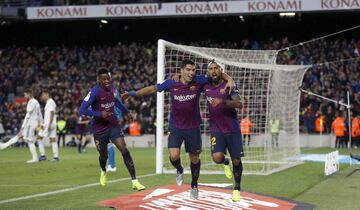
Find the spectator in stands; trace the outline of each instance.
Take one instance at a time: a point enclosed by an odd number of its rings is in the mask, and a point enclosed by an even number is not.
[[[271,136],[271,143],[273,148],[275,144],[276,148],[277,147],[279,146],[278,142],[278,138],[280,129],[280,121],[278,117],[274,117],[273,119],[270,119],[269,124]]]
[[[55,90],[54,98],[58,104],[59,114],[63,114],[67,123],[69,133],[74,133],[75,122],[73,114],[89,88],[95,85],[96,69],[104,65],[114,72],[114,80],[119,80],[119,89],[122,91],[141,88],[155,83],[156,79],[156,46],[152,45],[133,43],[127,45],[121,44],[111,45],[97,45],[80,47],[76,46],[71,47],[63,45],[51,47],[47,46],[11,46],[1,49],[0,70],[0,115],[6,134],[13,134],[17,132],[25,112],[25,106],[14,102],[14,97],[21,97],[23,86],[31,86],[34,91],[34,96],[38,97],[42,86]],[[360,114],[360,68],[359,61],[348,61],[313,67],[305,73],[303,84],[303,88],[335,100],[347,101],[346,91],[350,90],[354,114]],[[314,64],[359,56],[360,41],[354,39],[342,40],[338,39],[330,40],[325,39],[280,53],[276,60],[278,64]],[[314,132],[315,113],[320,107],[325,119],[326,132],[330,132],[333,119],[333,111],[339,108],[329,102],[322,106],[318,99],[301,94],[301,125],[310,132]],[[294,44],[289,39],[285,38],[280,41],[276,40],[270,41],[265,40],[259,41],[242,40],[238,42],[228,42],[218,43],[208,40],[190,44],[222,48],[261,49],[269,50],[282,48]],[[151,122],[143,126],[145,132],[154,132],[156,97],[152,96],[138,101],[131,99],[125,104],[131,110],[142,114],[143,119]],[[141,109],[142,102],[146,102],[151,111],[148,113],[149,108]],[[312,110],[307,109],[311,104]],[[67,0],[68,4],[74,4]],[[124,125],[128,124],[125,120]]]
[[[315,132],[318,133],[323,134],[325,131],[325,120],[324,116],[323,116],[321,111],[319,111],[316,113],[315,128]]]
[[[309,133],[313,133],[314,131],[315,116],[314,114],[313,107],[312,109],[313,104],[311,103],[302,113],[304,121],[305,126],[306,126],[308,134]]]
[[[65,141],[65,137],[67,132],[66,127],[66,121],[65,121],[63,116],[61,115],[60,114],[57,123],[57,131],[58,141],[57,139],[58,146],[60,146],[60,142],[62,138],[63,146],[64,147],[66,146]]]
[[[351,124],[351,134],[352,140],[351,144],[352,148],[354,146],[357,148],[359,148],[360,144],[360,120],[359,116],[357,116],[353,114],[353,116]]]
[[[332,106],[328,106],[326,111],[325,114],[326,118],[325,116],[325,122],[326,132],[329,133],[331,132],[331,125],[334,119],[334,115],[333,111]]]
[[[253,124],[248,116],[247,116],[240,121],[241,133],[243,137],[243,144],[245,147],[246,143],[246,139],[248,139],[247,142],[247,146],[250,146],[252,128],[256,126]]]
[[[130,136],[137,136],[141,135],[141,124],[140,124],[138,119],[135,119],[131,124],[130,122],[129,128],[129,132]]]
[[[335,116],[336,116],[335,120],[332,122],[332,126],[331,126],[336,137],[335,146],[335,148],[340,148],[341,145],[341,148],[346,148],[346,130],[347,132],[346,125],[344,119],[339,112],[336,112]]]

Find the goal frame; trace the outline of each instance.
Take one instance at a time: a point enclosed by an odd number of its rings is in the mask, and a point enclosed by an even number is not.
[[[177,171],[175,169],[171,169],[171,170],[164,168],[164,129],[164,105],[165,96],[164,92],[157,92],[156,125],[156,174],[170,173],[174,173]],[[172,46],[170,45],[185,47],[187,46],[177,45],[167,41],[160,39],[158,42],[157,72],[157,83],[162,83],[165,79],[165,60],[166,46]],[[282,65],[276,65],[276,55],[269,64],[243,63],[240,64],[245,68],[247,66],[252,68],[256,66],[260,69],[264,69],[268,68],[268,70],[273,70],[275,67],[280,69]],[[268,170],[264,173],[248,173],[244,170],[244,174],[268,175],[300,164],[303,162],[301,161],[294,161],[289,164],[285,164],[285,165],[274,169]],[[206,171],[202,170],[201,173],[204,174],[222,174],[224,171]],[[272,163],[277,163],[272,161],[269,157],[267,161],[261,161],[261,163],[265,163],[268,161]],[[270,132],[266,127],[264,135],[268,135]],[[188,169],[184,168],[184,173],[191,173]],[[238,62],[234,62],[226,61],[228,63],[234,63],[234,65],[238,65]],[[300,93],[297,100],[299,101],[298,108],[300,105]],[[305,70],[311,66],[302,66]],[[223,59],[217,59],[217,61],[222,63]],[[299,109],[297,109],[297,116],[299,116]],[[185,50],[188,52],[195,53],[190,50]],[[255,160],[247,162],[257,162]],[[300,68],[295,65],[291,65],[293,66],[298,68]],[[304,75],[303,73],[301,80],[302,81]],[[208,59],[212,59],[212,57],[208,57]],[[272,65],[270,69],[268,65]],[[270,82],[266,85],[270,86]],[[266,143],[264,139],[264,147]],[[267,99],[267,104],[269,101]],[[268,113],[265,114],[268,116]],[[266,96],[269,97],[269,95]],[[268,110],[265,111],[268,112]]]

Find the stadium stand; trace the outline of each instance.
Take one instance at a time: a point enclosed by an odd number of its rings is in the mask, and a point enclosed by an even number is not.
[[[42,88],[50,88],[61,112],[70,125],[69,130],[72,132],[78,106],[88,90],[94,83],[88,81],[94,81],[96,69],[101,66],[107,66],[112,70],[115,83],[121,91],[140,88],[156,82],[156,45],[135,43],[114,45],[95,45],[84,47],[58,45],[60,46],[25,46],[21,47],[11,46],[0,49],[1,54],[0,61],[0,101],[1,121],[7,134],[13,134],[17,132],[25,112],[25,107],[22,95],[24,88],[32,87],[37,98]],[[356,114],[360,114],[360,65],[359,60],[340,63],[333,63],[319,67],[312,68],[306,73],[302,87],[337,101],[346,101],[346,91],[350,89],[353,110]],[[327,41],[323,40],[310,45],[296,48],[281,53],[277,62],[283,64],[313,64],[349,58],[359,56],[360,48],[360,40],[352,39],[335,39]],[[321,101],[311,96],[303,94],[301,100],[300,121],[301,119],[301,132],[314,132],[315,115],[319,110],[324,114],[326,122],[333,122],[333,110],[345,111],[335,105]],[[144,123],[143,128],[143,133],[154,133],[156,96],[152,96],[139,100],[128,100],[125,105],[138,114],[140,121]],[[216,43],[207,41],[190,44],[197,45],[226,48],[234,47],[244,49],[279,49],[293,45],[287,38],[274,41],[259,41],[243,40],[239,42]],[[330,123],[326,123],[326,132],[330,132]]]

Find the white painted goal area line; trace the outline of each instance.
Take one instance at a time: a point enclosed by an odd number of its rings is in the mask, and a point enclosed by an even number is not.
[[[95,183],[94,183],[78,186],[53,191],[42,193],[25,196],[15,198],[4,200],[0,200],[0,204],[2,204],[14,202],[24,200],[41,197],[63,193],[77,190],[81,189],[88,188],[101,185],[97,182]],[[125,181],[132,179],[130,177],[124,178],[108,181],[108,184]],[[152,176],[157,175],[156,173],[153,173],[149,174],[138,176],[138,178],[148,177]]]

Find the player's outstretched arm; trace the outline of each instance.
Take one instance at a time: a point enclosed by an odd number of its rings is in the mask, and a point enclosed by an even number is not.
[[[137,97],[149,95],[155,93],[156,93],[157,90],[155,85],[150,85],[152,86],[148,86],[143,88],[136,91],[130,91],[129,94],[131,96],[139,96]]]
[[[221,75],[222,79],[227,81],[227,82],[226,86],[222,89],[220,91],[221,93],[225,93],[225,92],[229,87],[229,93],[231,93],[231,91],[235,89],[236,85],[235,81],[227,74],[226,73],[222,73]],[[205,84],[209,82],[211,82],[211,77],[206,77],[208,76],[199,75],[201,76],[195,76],[194,79],[195,82],[201,84]]]
[[[163,91],[164,90],[169,90],[170,88],[175,82],[174,80],[165,80],[163,83],[155,85],[151,85],[138,90],[137,91],[133,90],[125,93],[121,95],[122,100],[124,100],[128,98],[130,96],[136,97],[149,95],[154,93]]]
[[[143,88],[136,91],[134,90],[121,94],[121,98],[123,101],[130,97],[130,96],[135,97],[145,96],[148,95],[152,94],[156,92],[156,86],[152,85],[150,86],[148,86]]]

